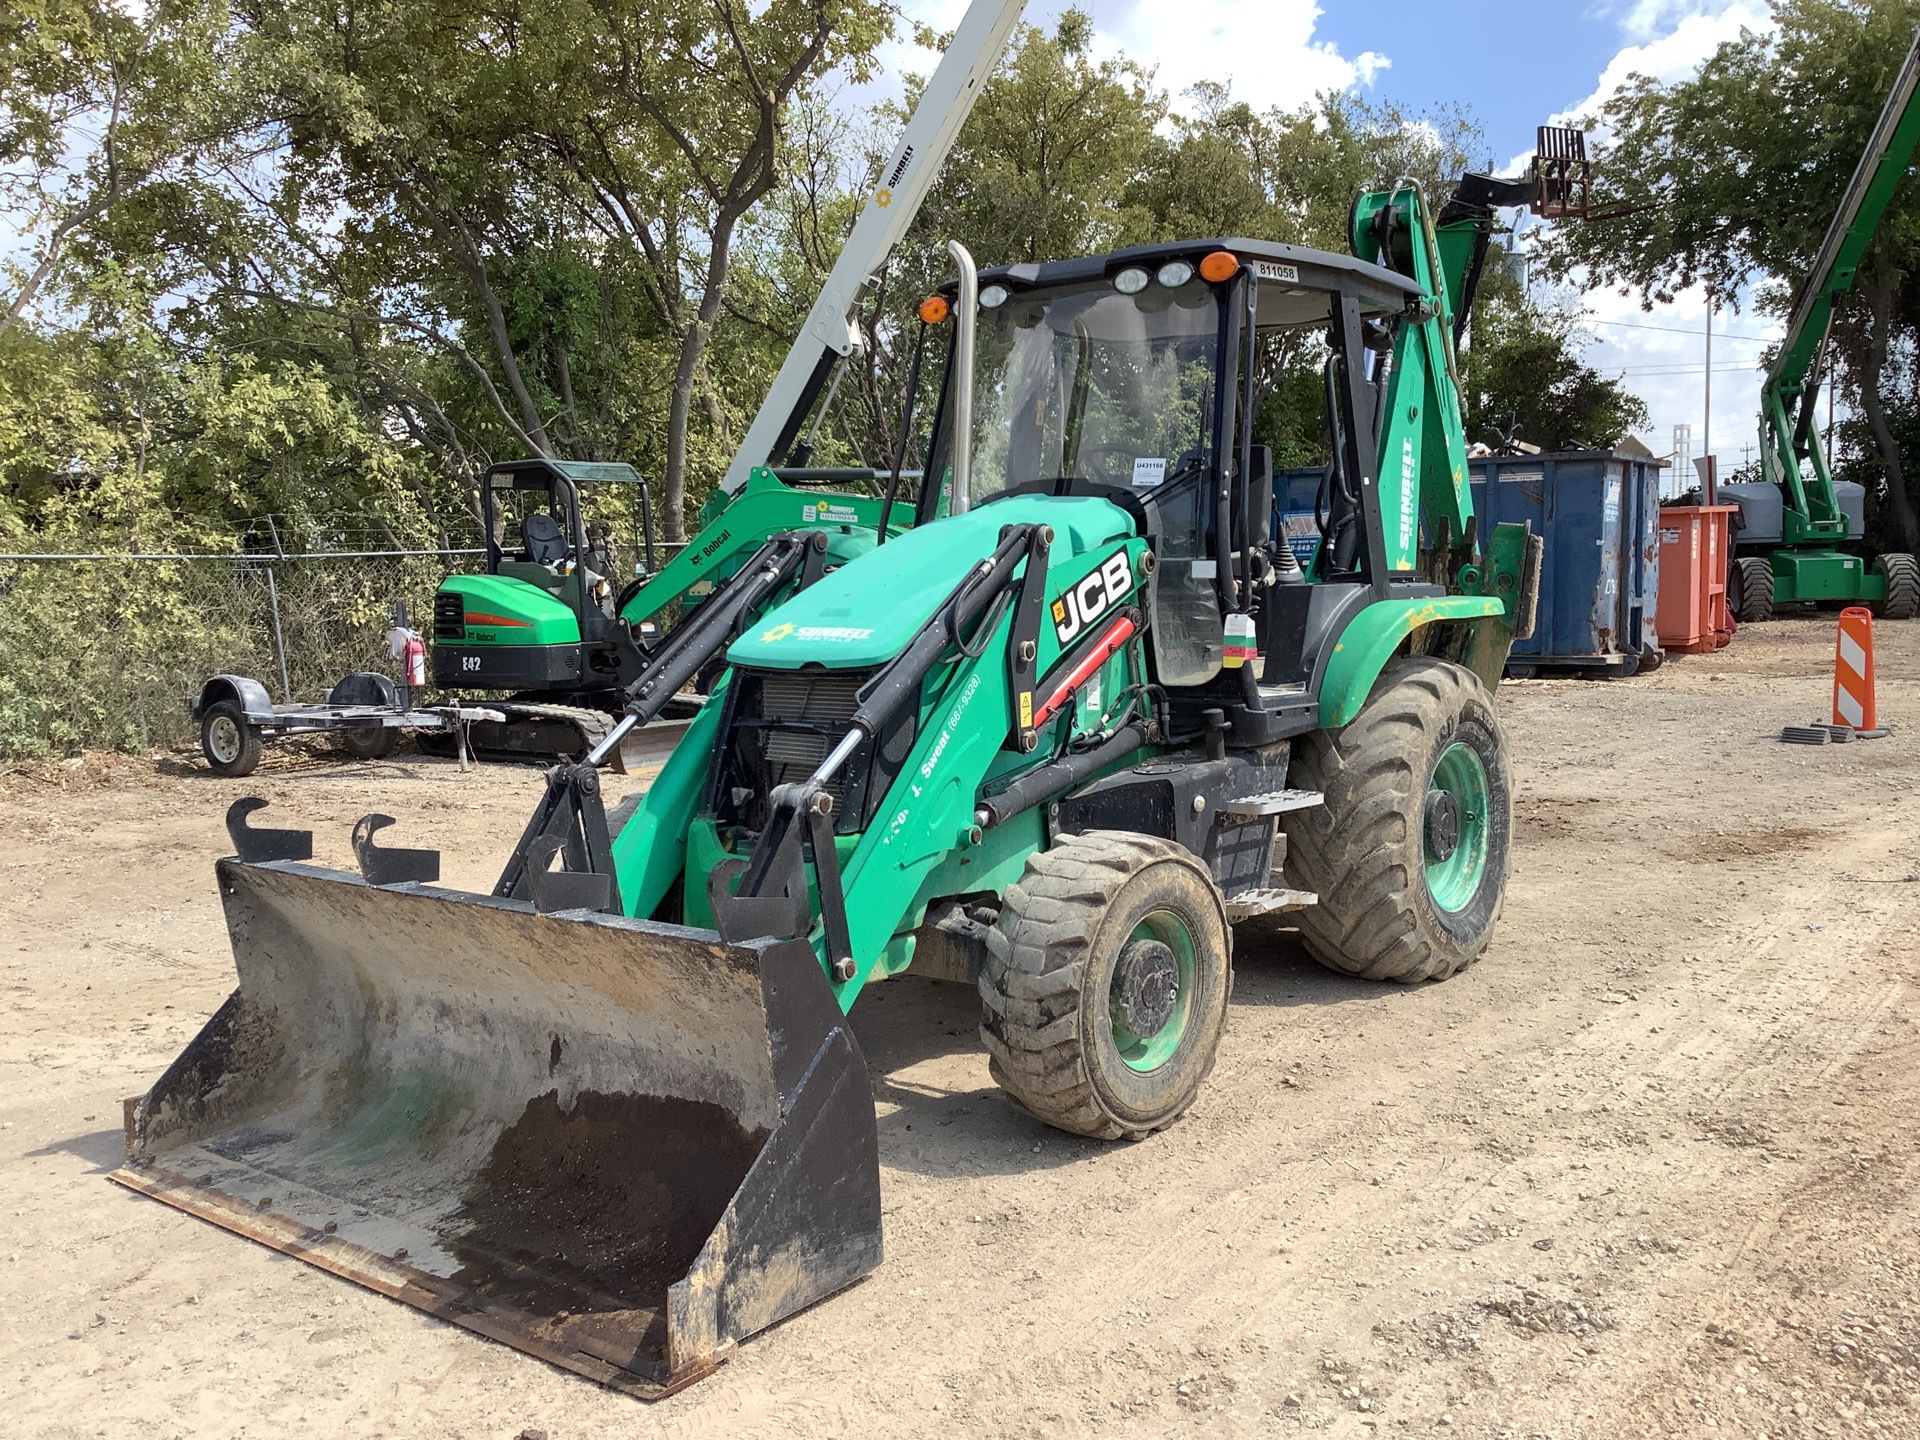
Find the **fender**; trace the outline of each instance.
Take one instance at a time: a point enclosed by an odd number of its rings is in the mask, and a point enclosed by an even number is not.
[[[1347,625],[1328,660],[1320,692],[1320,726],[1334,729],[1350,722],[1359,713],[1383,667],[1407,636],[1429,623],[1504,615],[1507,606],[1502,600],[1489,596],[1458,595],[1379,601],[1366,607]]]
[[[198,721],[212,705],[230,700],[239,705],[248,719],[271,719],[275,712],[269,693],[261,683],[251,678],[230,674],[221,674],[210,678],[204,683],[198,697],[189,705],[190,717]]]

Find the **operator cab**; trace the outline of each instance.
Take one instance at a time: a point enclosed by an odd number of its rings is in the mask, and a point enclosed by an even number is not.
[[[1379,539],[1376,447],[1395,329],[1405,315],[1419,316],[1424,291],[1408,277],[1352,257],[1270,242],[1230,238],[1137,247],[1102,256],[982,270],[973,373],[971,457],[964,495],[953,494],[948,406],[937,412],[917,513],[970,508],[1021,493],[1103,496],[1131,512],[1154,544],[1156,563],[1150,634],[1158,676],[1180,711],[1229,710],[1237,729],[1273,738],[1308,727],[1316,676],[1348,620],[1375,597],[1442,592],[1413,573],[1388,573]],[[1326,468],[1316,518],[1320,541],[1304,569],[1275,530],[1272,454],[1281,441],[1293,463],[1316,461]],[[1231,613],[1252,616],[1260,665],[1224,666],[1224,622]],[[1301,455],[1298,383],[1307,366],[1318,372],[1308,400],[1320,411]]]
[[[618,592],[643,580],[655,570],[649,492],[643,479],[630,465],[535,458],[496,464],[484,475],[480,490],[487,573],[523,579],[560,598],[581,615],[583,636],[602,629],[593,617],[611,622],[618,612]],[[633,487],[631,504],[638,542],[629,577],[620,573],[627,552],[606,520],[585,515],[596,491],[603,486]]]
[[[447,576],[434,598],[434,683],[445,688],[503,690],[525,698],[553,692],[588,696],[597,685],[610,690],[628,682],[644,666],[647,636],[632,634],[618,616],[621,603],[655,570],[649,495],[644,480],[627,464],[533,458],[495,464],[483,475],[479,491],[485,555],[482,576]],[[622,515],[632,516],[632,529],[621,523]]]

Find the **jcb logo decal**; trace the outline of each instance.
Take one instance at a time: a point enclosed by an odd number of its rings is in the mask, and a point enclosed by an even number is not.
[[[1131,569],[1126,553],[1120,552],[1109,558],[1104,564],[1054,600],[1050,607],[1057,639],[1063,647],[1069,644],[1103,614],[1126,597],[1132,587]]]

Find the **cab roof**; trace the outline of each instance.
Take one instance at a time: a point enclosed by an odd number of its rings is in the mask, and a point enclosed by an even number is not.
[[[1154,270],[1176,259],[1196,264],[1210,252],[1225,250],[1235,255],[1262,280],[1259,325],[1292,324],[1325,317],[1324,294],[1337,289],[1358,290],[1364,311],[1374,314],[1399,311],[1425,293],[1419,284],[1405,275],[1349,255],[1271,241],[1237,237],[1196,239],[1137,246],[1093,256],[983,268],[979,273],[981,287],[999,282],[1014,290],[1060,287],[1099,281],[1133,266]],[[958,284],[950,280],[940,290],[951,296]],[[1284,303],[1289,295],[1301,300],[1314,297],[1309,304]]]
[[[515,489],[543,488],[556,473],[572,481],[577,485],[614,483],[627,484],[643,484],[643,479],[631,465],[617,462],[592,462],[533,457],[525,459],[496,463],[486,472],[490,482],[495,476],[507,478]]]

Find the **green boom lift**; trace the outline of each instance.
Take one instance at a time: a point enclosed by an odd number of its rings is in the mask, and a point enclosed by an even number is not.
[[[1834,307],[1852,288],[1860,265],[1920,141],[1920,35],[1915,39],[1794,305],[1785,337],[1762,385],[1759,446],[1765,482],[1719,486],[1718,499],[1742,507],[1729,580],[1728,603],[1742,623],[1769,619],[1777,602],[1828,602],[1866,605],[1885,618],[1908,619],[1920,613],[1920,565],[1911,554],[1887,553],[1868,559],[1856,549],[1861,517],[1849,515],[1830,472],[1816,419]]]
[[[1315,958],[1344,973],[1405,983],[1454,975],[1490,944],[1507,876],[1512,774],[1492,691],[1514,634],[1529,625],[1539,543],[1520,526],[1475,534],[1454,370],[1453,319],[1485,230],[1485,207],[1437,229],[1417,188],[1405,184],[1360,198],[1353,256],[1251,240],[1205,240],[977,272],[957,245],[958,281],[922,313],[946,342],[946,376],[917,493],[884,496],[916,520],[829,569],[823,531],[794,525],[769,536],[666,636],[630,689],[621,728],[646,724],[692,675],[723,659],[710,697],[644,797],[609,815],[597,775],[619,734],[556,770],[490,895],[438,887],[438,852],[380,845],[381,815],[354,828],[358,875],[311,865],[311,831],[250,828],[251,799],[227,817],[237,854],[216,866],[240,978],[233,995],[129,1115],[129,1158],[116,1181],[603,1383],[653,1397],[706,1374],[738,1341],[855,1281],[882,1258],[877,1133],[867,1069],[846,1014],[866,987],[907,973],[976,985],[991,1073],[1019,1109],[1075,1136],[1139,1139],[1175,1122],[1197,1098],[1226,1024],[1236,923],[1290,912]],[[1322,545],[1304,568],[1273,535],[1270,456],[1254,435],[1259,357],[1288,331],[1322,349],[1331,461]]]

